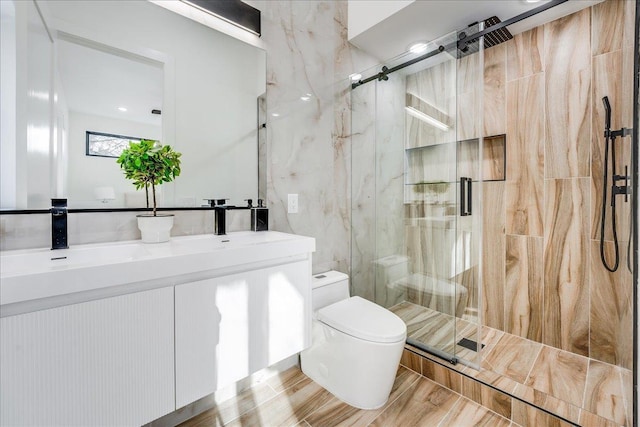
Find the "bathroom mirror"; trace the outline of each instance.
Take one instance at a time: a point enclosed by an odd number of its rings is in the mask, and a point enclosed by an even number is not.
[[[2,143],[2,209],[48,209],[51,197],[67,197],[70,208],[146,208],[145,198],[122,174],[110,149],[101,148],[88,154],[88,141],[109,144],[111,137],[157,139],[182,153],[182,173],[175,181],[160,187],[160,207],[199,207],[206,198],[229,198],[234,205],[259,196],[258,162],[258,141],[264,131],[260,126],[258,115],[266,87],[266,52],[262,50],[147,1],[114,2],[110,1],[78,0],[49,2],[35,1],[2,1],[3,100]],[[5,79],[4,67],[9,62],[17,72]],[[5,106],[13,104],[26,108],[16,108],[12,118]],[[3,90],[13,84],[17,89],[13,92]]]

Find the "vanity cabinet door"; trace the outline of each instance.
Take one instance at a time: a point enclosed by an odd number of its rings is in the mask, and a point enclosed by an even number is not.
[[[2,425],[142,425],[174,410],[174,385],[173,288],[169,287],[7,317],[0,319],[0,420]]]
[[[311,315],[310,290],[311,271],[309,261],[302,261],[179,285],[175,289],[176,335],[176,407],[180,408],[221,388],[231,384],[302,350],[309,344]]]

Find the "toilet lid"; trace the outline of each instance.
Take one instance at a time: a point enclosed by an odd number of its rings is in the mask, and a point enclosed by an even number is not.
[[[381,343],[404,341],[406,337],[406,325],[399,317],[390,311],[376,304],[357,296],[340,301],[318,310],[317,319],[327,325],[347,334],[364,340]]]

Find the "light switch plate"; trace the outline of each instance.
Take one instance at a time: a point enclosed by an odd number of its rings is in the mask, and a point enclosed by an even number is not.
[[[298,194],[288,194],[288,213],[298,213]]]

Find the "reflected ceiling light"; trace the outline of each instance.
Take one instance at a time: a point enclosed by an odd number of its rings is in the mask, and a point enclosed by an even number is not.
[[[430,116],[410,106],[405,106],[406,110],[408,114],[433,126],[444,131],[450,130],[449,126]]]
[[[278,117],[281,115],[278,113],[272,113],[272,116],[274,117]]]
[[[310,100],[312,95],[308,93],[304,95],[299,98],[303,101],[308,101]]]
[[[118,110],[122,112],[126,112],[127,110],[127,108],[125,107],[118,107]]]
[[[352,81],[358,81],[362,78],[362,74],[356,73],[354,73],[349,76]]]
[[[425,52],[427,49],[427,43],[423,42],[419,42],[411,45],[408,49],[411,53],[417,54]]]
[[[542,0],[522,0],[526,3],[537,3],[541,1]]]

